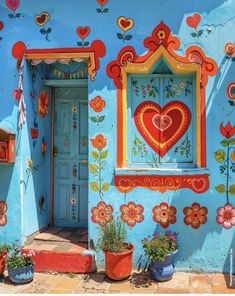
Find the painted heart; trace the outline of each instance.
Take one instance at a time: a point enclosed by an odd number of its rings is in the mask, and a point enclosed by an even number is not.
[[[12,11],[16,11],[20,4],[20,0],[6,0],[6,4],[10,10],[11,9]]]
[[[46,24],[49,20],[50,19],[50,15],[46,12],[42,12],[41,14],[36,16],[35,19],[36,23],[40,26],[42,26]]]
[[[1,20],[0,23],[0,31],[4,28],[4,24]]]
[[[84,27],[78,27],[77,29],[77,33],[79,37],[83,40],[90,34],[90,27],[86,26]]]
[[[126,18],[122,16],[118,18],[118,24],[121,29],[125,32],[131,29],[134,25],[134,21],[130,18],[126,19]]]
[[[195,29],[197,29],[197,28],[201,21],[201,15],[197,13],[196,13],[192,16],[187,17],[186,21],[187,25]]]
[[[157,115],[153,116],[152,123],[153,121],[154,126],[158,129],[162,131],[166,130],[172,123],[172,118],[167,115],[155,114]]]
[[[102,7],[107,4],[107,2],[110,0],[97,0],[97,1]]]
[[[151,101],[147,101],[140,104],[136,109],[134,115],[134,119],[136,126],[138,130],[142,136],[152,149],[162,157],[179,141],[188,129],[190,125],[192,116],[189,108],[182,102],[177,101],[173,101],[167,104],[162,108],[157,104]]]

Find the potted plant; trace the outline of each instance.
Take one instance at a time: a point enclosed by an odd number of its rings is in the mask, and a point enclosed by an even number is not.
[[[153,234],[152,238],[149,236],[141,241],[146,254],[149,258],[151,262],[149,266],[150,272],[151,277],[155,280],[160,281],[166,281],[171,279],[175,271],[173,263],[173,256],[177,253],[178,249],[177,233],[173,233],[170,231],[165,231],[167,232],[162,232],[158,234]]]
[[[11,248],[11,246],[7,244],[3,244],[5,245],[1,245],[0,248],[0,276],[1,278],[4,274],[5,268],[5,259],[7,254]]]
[[[29,282],[33,280],[34,274],[34,262],[32,258],[34,254],[34,252],[30,250],[24,253],[21,250],[18,246],[14,245],[11,251],[6,258],[6,265],[8,270],[8,274],[10,279],[13,283],[20,284]]]
[[[124,223],[119,219],[111,222],[106,225],[100,230],[98,242],[96,247],[104,251],[105,257],[106,269],[106,273],[109,278],[115,280],[122,280],[127,278],[131,275],[132,271],[132,267],[134,246],[130,243],[126,243],[127,234],[126,227]]]

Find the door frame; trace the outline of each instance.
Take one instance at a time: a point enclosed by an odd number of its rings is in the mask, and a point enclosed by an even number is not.
[[[64,88],[62,87],[71,88],[84,87],[88,88],[88,79],[84,79],[64,80],[55,80],[51,79],[49,80],[44,80],[44,86],[52,88],[51,89],[52,98],[51,103],[52,108],[51,119],[51,140],[50,161],[50,209],[49,226],[52,227],[54,226],[54,218],[53,220],[54,214],[54,150],[54,123],[55,101],[55,88]],[[88,194],[88,203],[89,201],[89,192]],[[89,134],[89,130],[88,128],[88,132]],[[88,102],[88,97],[87,100]]]

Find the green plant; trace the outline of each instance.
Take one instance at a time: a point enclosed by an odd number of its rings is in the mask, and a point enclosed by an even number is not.
[[[11,245],[5,244],[1,245],[0,246],[0,255],[6,255],[11,249]]]
[[[6,258],[6,264],[9,270],[10,269],[15,269],[34,265],[34,261],[33,261],[32,257],[34,254],[34,252],[32,251],[27,251],[27,253],[22,252],[20,248],[16,245],[13,245],[9,253]]]
[[[150,236],[147,237],[142,240],[142,244],[145,251],[145,254],[149,257],[151,261],[162,261],[165,259],[166,255],[174,253],[178,248],[177,233],[172,233],[171,231],[167,231],[162,233],[157,234],[153,234],[152,240]]]
[[[96,247],[98,249],[100,249],[107,252],[117,253],[121,253],[127,250],[129,248],[123,243],[126,241],[127,235],[126,226],[124,222],[119,219],[115,220],[114,220],[106,225],[100,230],[99,237]]]

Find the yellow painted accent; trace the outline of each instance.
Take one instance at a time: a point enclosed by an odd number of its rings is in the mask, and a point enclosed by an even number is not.
[[[127,66],[121,68],[122,81],[123,85],[122,93],[123,105],[123,142],[123,167],[127,166],[127,111],[127,95],[128,81],[127,83],[128,74],[150,74],[153,68],[157,61],[163,57],[167,62],[170,66],[175,74],[196,74],[196,122],[197,132],[196,136],[197,154],[197,167],[201,167],[201,130],[200,97],[201,97],[200,93],[201,89],[200,88],[201,70],[200,65],[194,63],[190,64],[179,62],[161,45],[146,61],[141,63],[137,63],[127,62]]]

